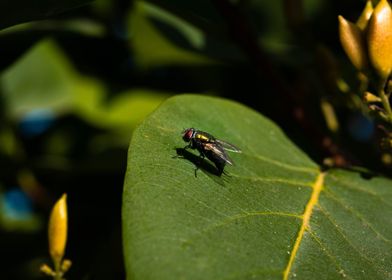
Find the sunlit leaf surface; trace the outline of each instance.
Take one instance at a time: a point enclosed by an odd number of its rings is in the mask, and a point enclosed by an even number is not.
[[[126,271],[128,279],[392,279],[392,182],[383,178],[363,179],[359,173],[336,170],[320,172],[318,166],[288,140],[279,128],[261,115],[237,103],[216,98],[184,95],[171,98],[141,124],[134,134],[130,147],[123,199],[123,235]],[[185,145],[181,138],[181,131],[188,127],[194,127],[208,132],[241,148],[242,154],[230,154],[236,165],[226,167],[226,175],[217,176],[213,165],[205,159],[196,177],[194,173],[198,152],[184,153],[185,158],[175,158],[177,150]]]

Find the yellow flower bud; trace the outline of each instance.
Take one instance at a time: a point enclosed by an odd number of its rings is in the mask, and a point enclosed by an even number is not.
[[[388,77],[392,69],[392,11],[390,6],[387,0],[381,0],[377,5],[374,10],[371,18],[368,25],[368,34],[367,39],[368,43],[369,57],[372,64],[374,68],[380,76],[380,77],[384,79]]]
[[[339,15],[339,33],[340,39],[342,46],[349,58],[353,65],[359,70],[363,70],[367,67],[368,63],[368,59],[366,51],[365,42],[363,34],[360,28],[352,22],[348,21],[343,17]]]
[[[356,24],[363,32],[366,28],[373,12],[373,6],[371,1],[369,0],[368,0],[365,7],[357,21]]]
[[[337,132],[339,128],[339,123],[336,116],[335,111],[331,103],[326,100],[321,100],[321,107],[327,126],[329,130],[333,132]]]
[[[374,103],[381,102],[381,98],[367,91],[364,94],[363,98],[365,102],[370,103]]]
[[[49,243],[49,248],[50,254],[52,258],[55,263],[60,264],[62,257],[63,259],[67,238],[67,213],[66,194],[63,194],[61,198],[57,201],[52,210],[50,217],[48,229]]]

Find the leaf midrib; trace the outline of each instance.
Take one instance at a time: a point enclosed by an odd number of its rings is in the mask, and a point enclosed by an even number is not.
[[[309,228],[309,223],[313,210],[319,199],[321,191],[323,187],[325,174],[324,172],[320,172],[317,177],[312,187],[313,189],[311,196],[308,202],[302,215],[302,223],[292,250],[290,254],[290,258],[286,267],[283,274],[283,280],[287,280],[290,274],[292,265],[294,264],[295,258],[300,246],[305,232]]]

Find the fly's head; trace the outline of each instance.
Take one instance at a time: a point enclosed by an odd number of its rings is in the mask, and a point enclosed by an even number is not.
[[[182,137],[185,142],[189,142],[193,137],[195,132],[195,129],[193,128],[188,128],[183,131],[183,135]]]

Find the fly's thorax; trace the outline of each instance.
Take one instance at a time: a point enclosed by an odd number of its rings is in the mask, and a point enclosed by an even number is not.
[[[194,137],[197,140],[201,142],[208,143],[206,142],[212,143],[210,142],[215,142],[215,138],[211,135],[205,132],[200,131],[196,131]]]

